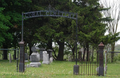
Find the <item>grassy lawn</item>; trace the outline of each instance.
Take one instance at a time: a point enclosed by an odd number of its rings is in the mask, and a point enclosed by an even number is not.
[[[10,61],[0,61],[0,78],[120,78],[120,64],[108,64],[108,68],[107,75],[105,76],[96,76],[80,75],[73,75],[73,67],[75,64],[75,62],[58,61],[55,61],[49,65],[43,65],[43,63],[40,67],[36,68],[37,67],[32,67],[26,68],[25,72],[23,73],[17,72],[16,69],[16,63],[15,61],[11,63],[8,62]]]

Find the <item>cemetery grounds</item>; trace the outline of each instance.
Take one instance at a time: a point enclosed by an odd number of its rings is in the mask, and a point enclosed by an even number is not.
[[[120,62],[110,63],[107,64],[108,69],[107,70],[107,74],[105,76],[89,75],[73,75],[73,67],[75,64],[75,62],[61,61],[55,61],[52,63],[48,65],[47,64],[43,64],[39,67],[38,68],[36,67],[28,67],[24,70],[26,71],[22,73],[21,72],[17,72],[16,65],[16,61],[12,61],[12,63],[8,63],[10,62],[7,60],[0,60],[0,78],[120,78]],[[25,63],[25,65],[29,64],[29,62],[27,63]]]

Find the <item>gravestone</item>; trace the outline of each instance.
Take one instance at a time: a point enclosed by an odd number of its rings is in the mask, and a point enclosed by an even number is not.
[[[43,51],[43,62],[41,63],[45,64],[49,64],[50,63],[49,60],[49,54],[47,54],[47,51]]]
[[[53,61],[53,57],[50,57],[50,63],[54,62]]]
[[[72,55],[70,54],[68,54],[68,61],[72,61]]]
[[[53,50],[52,49],[48,49],[47,52],[49,55],[50,63],[54,62],[53,61],[52,52]]]
[[[35,47],[37,52],[39,52],[40,48],[36,46]]]
[[[12,62],[11,53],[9,53],[9,63],[11,63]]]
[[[25,53],[25,62],[28,62],[28,55],[29,54]]]
[[[33,52],[37,52],[37,50],[35,46],[34,45],[31,49]]]
[[[43,51],[45,51],[45,49],[44,48],[40,48],[40,61],[43,61]]]
[[[38,67],[42,64],[38,61],[40,61],[40,55],[37,51],[36,47],[34,46],[30,49],[34,52],[30,55],[30,62],[31,60],[30,66],[33,67]]]

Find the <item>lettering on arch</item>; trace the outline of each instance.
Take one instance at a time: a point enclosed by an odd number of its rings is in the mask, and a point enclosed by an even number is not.
[[[61,11],[57,10],[39,10],[41,11],[37,11],[27,12],[23,13],[23,19],[29,18],[40,17],[48,16],[55,17],[62,17],[74,19],[77,19],[77,14],[76,13],[66,12]]]

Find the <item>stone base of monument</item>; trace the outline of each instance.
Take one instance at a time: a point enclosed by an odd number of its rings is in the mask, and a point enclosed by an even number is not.
[[[50,64],[50,62],[48,61],[43,61],[42,64]]]
[[[27,60],[25,60],[25,62],[30,62]]]
[[[31,62],[30,65],[30,67],[37,67],[41,66],[41,63],[39,62]]]
[[[78,75],[79,73],[79,65],[74,65],[73,72],[74,75]]]

